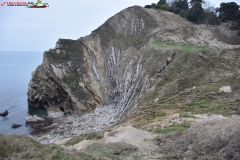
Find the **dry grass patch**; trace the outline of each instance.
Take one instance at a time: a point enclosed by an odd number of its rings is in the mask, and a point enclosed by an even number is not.
[[[240,118],[224,118],[209,120],[193,123],[189,129],[186,132],[182,133],[179,132],[160,137],[157,138],[156,141],[161,147],[160,152],[164,154],[164,159],[240,159]]]

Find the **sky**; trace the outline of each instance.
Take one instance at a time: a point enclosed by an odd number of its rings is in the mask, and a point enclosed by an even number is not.
[[[106,20],[122,10],[128,7],[136,5],[144,7],[145,5],[158,2],[158,0],[123,0],[119,1],[109,0],[98,1],[78,0],[70,0],[66,1],[60,0],[42,0],[42,3],[48,3],[50,6],[44,9],[38,8],[27,8],[23,6],[0,6],[0,51],[42,51],[42,52],[55,47],[56,42],[59,38],[70,39],[77,39],[90,34],[94,30],[104,23]],[[209,0],[216,7],[220,6],[220,2],[235,2],[240,4],[240,0]],[[1,4],[5,2],[17,2],[14,0],[0,0]],[[18,0],[18,2],[28,2],[24,0]],[[36,0],[32,0],[31,2],[36,2]]]

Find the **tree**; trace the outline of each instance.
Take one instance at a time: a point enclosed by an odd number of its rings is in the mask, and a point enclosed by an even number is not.
[[[188,0],[179,0],[177,1],[176,2],[176,8],[179,8],[183,10],[188,10],[189,9],[188,4]]]
[[[231,26],[231,29],[234,29],[239,30],[238,35],[239,37],[240,35],[240,11],[239,9],[236,13],[235,11],[235,21],[236,19],[235,25]]]
[[[192,6],[196,3],[202,3],[200,4],[207,3],[203,0],[190,0],[190,2],[189,2]]]
[[[220,4],[220,8],[218,9],[219,13],[219,17],[222,18],[224,18],[225,16],[226,20],[230,20],[234,21],[237,20],[236,17],[235,13],[239,10],[239,5],[238,5],[234,2],[230,2],[228,3],[222,3]]]
[[[168,10],[168,5],[166,4],[162,5],[160,5],[159,9],[166,10]]]
[[[153,3],[151,4],[152,8],[156,8],[157,6],[157,4],[155,3]]]
[[[203,5],[204,7],[205,13],[204,18],[205,16],[204,21],[207,25],[208,24],[214,25],[218,25],[220,24],[220,20],[221,19],[217,18],[216,9],[211,3],[210,1],[205,1],[207,2]]]
[[[236,20],[240,20],[240,10],[239,10],[235,12],[235,16]]]
[[[191,7],[193,8],[190,8],[187,14],[187,19],[190,21],[198,23],[202,23],[204,19],[204,9],[202,7],[201,3],[196,3]]]
[[[167,5],[170,7],[176,8],[176,1],[178,0],[167,0]]]
[[[160,6],[166,4],[166,0],[161,0],[156,4]]]
[[[152,8],[152,6],[150,5],[145,5],[144,9],[145,8]]]

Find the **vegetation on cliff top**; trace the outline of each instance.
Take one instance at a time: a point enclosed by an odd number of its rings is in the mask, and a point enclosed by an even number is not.
[[[233,2],[227,2],[229,3],[222,2],[219,7],[215,8],[211,3],[212,2],[201,0],[191,0],[189,3],[188,0],[161,0],[156,4],[157,3],[153,3],[150,5],[146,5],[145,8],[151,8],[164,10],[178,14],[182,17],[192,22],[199,24],[206,23],[204,24],[218,25],[222,22],[232,21],[232,25],[229,29],[239,30],[238,32],[238,36],[240,36],[240,13],[239,6],[237,3]],[[239,39],[237,43],[238,44],[240,44],[240,43]],[[237,42],[235,41],[234,45]],[[229,42],[232,43],[234,42]]]

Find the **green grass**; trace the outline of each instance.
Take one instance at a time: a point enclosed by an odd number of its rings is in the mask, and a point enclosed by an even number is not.
[[[87,139],[87,138],[89,135],[89,133],[85,133],[87,134],[82,134],[78,136],[76,136],[69,140],[65,143],[66,146],[71,145],[72,146],[86,139]]]
[[[163,130],[159,129],[161,130],[156,130],[155,133],[160,134],[167,134],[179,131],[179,132],[183,132],[187,130],[190,126],[191,123],[189,122],[185,122],[181,124],[179,124],[175,123],[171,126],[166,129]]]
[[[50,58],[51,62],[56,63],[64,62],[65,61],[69,61],[70,60],[70,56],[67,54],[62,53],[62,52],[58,54],[54,52],[50,52],[50,51],[44,54],[49,58]]]
[[[165,42],[160,40],[156,38],[154,40],[154,45],[161,48],[167,47],[165,48],[171,47],[175,47],[179,46],[175,43]]]
[[[196,118],[196,117],[192,115],[182,111],[180,113],[181,117],[186,118]]]
[[[69,158],[69,156],[65,153],[59,151],[58,150],[56,154],[52,156],[52,160],[57,160],[61,159],[64,160],[68,160]]]
[[[27,159],[42,160],[46,159],[53,160],[69,160],[67,159],[74,160],[80,159],[83,160],[90,160],[94,158],[94,157],[85,153],[81,152],[73,151],[69,152],[68,150],[64,150],[64,149],[56,145],[51,144],[49,145],[42,144],[35,140],[31,138],[26,136],[16,135],[4,135],[0,134],[0,159],[20,159],[29,160]]]
[[[72,92],[77,90],[80,89],[79,82],[79,78],[80,78],[77,74],[71,73],[70,72],[69,76],[64,76],[63,78],[63,82],[68,85],[71,89]]]
[[[187,103],[187,106],[210,106],[208,105],[212,102],[210,101],[208,101],[204,99],[199,99],[194,101],[193,101],[189,103]]]
[[[171,48],[180,49],[184,52],[189,52],[194,50],[201,51],[206,51],[207,47],[205,46],[197,46],[193,44],[178,44],[169,42],[165,42],[160,40],[156,38],[154,40],[154,44],[156,47],[163,48]]]
[[[183,44],[185,45],[181,45],[181,49],[185,52],[187,52],[195,50],[202,51],[206,51],[206,47],[204,46],[196,46],[192,44]]]
[[[90,133],[82,134],[78,136],[76,136],[69,140],[65,143],[66,147],[68,145],[72,145],[72,146],[84,140],[89,140],[97,138],[101,138],[103,135],[103,133],[101,132],[92,132]]]

